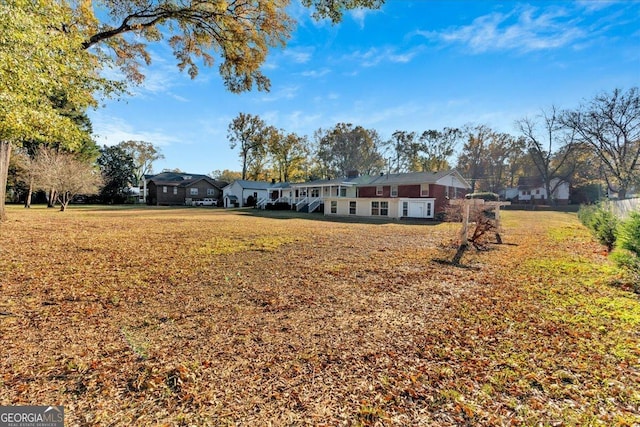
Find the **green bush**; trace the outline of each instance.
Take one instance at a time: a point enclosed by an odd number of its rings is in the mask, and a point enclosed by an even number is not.
[[[617,240],[615,248],[611,255],[612,259],[620,266],[632,272],[636,277],[640,278],[640,212],[632,212],[629,218],[619,224],[617,235]]]
[[[589,228],[600,243],[606,246],[610,252],[616,244],[616,232],[619,222],[618,218],[611,212],[605,204],[600,204],[582,207],[577,214],[582,223]]]

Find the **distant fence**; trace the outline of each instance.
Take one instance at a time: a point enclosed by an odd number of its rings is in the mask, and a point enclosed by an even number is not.
[[[632,199],[628,199],[613,201],[608,202],[609,206],[612,211],[616,216],[621,218],[625,218],[629,216],[630,212],[635,211],[640,211],[640,198],[636,198]]]

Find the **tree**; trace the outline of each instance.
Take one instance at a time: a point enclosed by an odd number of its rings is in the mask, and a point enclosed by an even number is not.
[[[267,145],[269,154],[276,173],[280,182],[287,182],[294,178],[305,179],[304,172],[301,167],[306,162],[307,156],[307,142],[306,137],[301,137],[294,133],[289,133],[284,135],[283,131],[277,131],[274,127],[268,138]]]
[[[530,156],[545,187],[546,193],[552,204],[556,204],[552,195],[562,181],[569,182],[573,171],[570,162],[572,153],[576,146],[575,133],[563,126],[558,112],[555,107],[551,107],[549,111],[543,111],[535,119],[525,118],[518,121],[517,125],[525,139]]]
[[[126,153],[130,155],[134,162],[133,179],[133,184],[138,187],[143,183],[145,185],[143,193],[143,202],[146,203],[146,191],[145,176],[152,173],[153,169],[153,161],[165,158],[152,143],[143,141],[130,141],[124,141],[117,145],[122,147]]]
[[[367,130],[360,126],[355,127],[351,124],[339,123],[331,130],[325,132],[320,129],[316,134],[318,145],[317,156],[324,165],[327,175],[335,177],[340,176],[345,176],[353,170],[363,174],[376,174],[382,171],[384,167],[384,160],[379,150],[382,144],[378,133],[374,130]]]
[[[424,131],[419,138],[420,145],[419,145],[421,153],[420,158],[421,170],[424,171],[436,172],[448,169],[449,167],[448,159],[453,155],[455,148],[463,133],[458,129],[445,127],[443,131],[431,130]]]
[[[76,196],[82,194],[87,195],[96,194],[101,183],[99,172],[88,162],[78,155],[42,146],[35,157],[35,187],[46,190],[52,187],[56,189],[56,197],[61,206],[60,210],[65,211],[70,201]]]
[[[384,144],[391,150],[390,165],[390,171],[396,173],[411,172],[420,170],[420,161],[419,157],[420,149],[420,143],[417,142],[417,137],[415,132],[396,130],[392,135],[391,139]]]
[[[151,63],[146,42],[156,42],[167,36],[181,71],[185,69],[193,79],[198,73],[197,59],[209,67],[215,62],[214,54],[222,57],[219,71],[227,88],[233,92],[251,90],[255,85],[260,90],[269,90],[269,80],[260,70],[270,47],[283,46],[290,35],[294,22],[287,12],[288,0],[258,0],[245,2],[208,0],[185,2],[174,0],[112,0],[101,3],[100,13],[96,15],[92,1],[71,2],[50,0],[7,0],[0,4],[0,142],[0,222],[5,218],[4,205],[8,167],[12,144],[19,145],[24,138],[58,142],[72,146],[79,135],[69,119],[61,117],[47,101],[51,92],[65,93],[74,105],[80,108],[96,104],[94,96],[124,91],[127,81],[140,82],[144,77],[140,69],[142,63]],[[343,10],[359,7],[378,7],[381,0],[304,0],[304,5],[315,9],[314,16],[339,21]],[[100,68],[120,67],[126,77],[123,81],[112,81],[99,77]]]
[[[477,181],[485,176],[485,159],[487,155],[487,146],[493,132],[490,128],[484,125],[466,126],[464,130],[467,139],[458,158],[457,167],[460,172],[470,181],[472,193],[476,191]]]
[[[589,102],[582,105],[577,109],[564,112],[560,119],[561,123],[575,132],[583,143],[587,144],[601,163],[603,173],[610,191],[617,192],[619,198],[625,198],[629,188],[634,185],[640,185],[640,91],[636,86],[625,92],[617,88],[611,93],[602,93]]]
[[[232,150],[239,146],[240,152],[239,154],[242,162],[242,179],[245,180],[247,176],[247,167],[252,155],[256,158],[260,158],[260,154],[265,150],[266,138],[266,123],[258,116],[244,113],[240,113],[237,117],[233,119],[228,128],[228,136]]]
[[[226,182],[231,183],[236,180],[241,179],[241,172],[232,171],[227,169],[221,171],[219,170],[214,170],[208,175],[217,180]]]
[[[97,160],[97,163],[100,167],[103,181],[103,185],[100,191],[100,197],[104,203],[123,203],[130,192],[131,184],[134,178],[135,163],[133,158],[122,145],[110,146],[112,147],[104,146],[101,150],[100,156]]]
[[[138,186],[144,180],[146,175],[152,173],[153,169],[153,162],[160,159],[164,159],[164,155],[150,142],[128,140],[130,141],[124,141],[118,144],[133,160],[134,165],[133,174],[134,179],[133,184]]]
[[[61,23],[74,21],[73,12],[66,3],[46,0],[8,0],[0,3],[0,199],[0,221],[5,219],[5,201],[8,166],[13,146],[19,146],[25,141],[54,142],[68,148],[78,147],[84,136],[72,118],[61,113],[56,104],[56,98],[62,93],[69,104],[80,110],[95,104],[94,93],[105,93],[116,86],[109,81],[98,76],[99,66],[92,55],[81,47],[84,35],[78,32],[70,33],[60,30]]]
[[[487,155],[485,159],[485,182],[481,189],[494,193],[498,193],[506,187],[513,187],[513,182],[511,178],[513,170],[517,167],[518,157],[523,154],[524,138],[516,138],[509,134],[505,133],[493,132],[486,148]],[[511,162],[517,163],[512,167]]]

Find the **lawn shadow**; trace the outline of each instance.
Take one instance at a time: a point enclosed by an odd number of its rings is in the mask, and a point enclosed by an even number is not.
[[[300,212],[289,210],[274,210],[252,209],[238,209],[238,214],[253,216],[263,218],[267,218],[285,220],[298,219],[302,219],[314,221],[321,221],[339,223],[368,224],[379,225],[389,224],[408,225],[423,225],[436,226],[443,222],[432,219],[404,219],[382,218],[346,216],[329,216],[316,212],[312,213]]]

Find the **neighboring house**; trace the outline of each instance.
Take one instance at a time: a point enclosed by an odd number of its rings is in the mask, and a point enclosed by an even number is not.
[[[434,173],[424,172],[393,174],[384,174],[373,176],[358,176],[354,174],[345,178],[312,181],[300,183],[274,183],[238,180],[223,189],[224,207],[243,207],[249,205],[267,209],[286,204],[292,209],[304,212],[320,211],[327,215],[358,216],[398,218],[435,218],[436,214],[443,212],[450,199],[464,198],[471,186],[456,170]],[[249,197],[256,204],[248,204]]]
[[[264,203],[264,201],[269,199],[270,193],[270,189],[276,184],[268,182],[243,180],[237,180],[232,183],[223,189],[223,206],[227,208],[234,207],[238,207],[255,206],[259,203]]]
[[[543,180],[537,177],[521,177],[518,181],[518,202],[530,204],[546,204],[549,200]],[[568,204],[570,192],[569,188],[569,183],[558,178],[553,178],[550,183],[550,187],[552,192],[551,199],[557,204]]]
[[[348,197],[353,198],[357,197],[357,185],[363,183],[367,183],[378,176],[358,176],[354,174],[348,177],[326,180],[318,180],[300,183],[291,184],[291,203],[292,207],[299,211],[312,212],[323,209],[325,201],[331,198],[343,198]]]
[[[206,175],[170,172],[162,172],[147,179],[147,204],[154,205],[191,205],[195,202],[207,198],[220,199],[222,195],[222,188],[227,184],[221,181],[218,181]]]
[[[517,200],[519,193],[518,188],[508,188],[501,190],[499,193],[501,200],[505,200],[510,201]]]
[[[329,197],[325,197],[323,202],[325,215],[332,215],[401,218],[435,218],[436,214],[444,212],[449,200],[462,198],[467,194],[471,187],[467,181],[455,170],[434,173],[428,172],[402,173],[398,174],[383,174],[379,176],[365,177],[359,177],[339,185],[337,194],[332,193]]]

